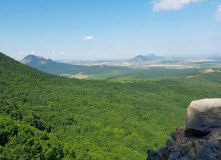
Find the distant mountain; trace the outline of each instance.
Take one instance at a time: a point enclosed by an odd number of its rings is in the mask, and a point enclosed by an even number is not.
[[[165,57],[154,55],[156,54],[150,54],[146,55],[139,55],[129,60],[132,61],[138,62],[141,61],[148,61],[157,60],[161,60],[165,59]]]
[[[64,63],[62,63],[56,62],[50,59],[46,59],[42,57],[33,55],[28,55],[30,56],[26,56],[21,62],[22,63],[37,69],[42,71],[48,73],[56,75],[66,76],[68,75],[72,76],[76,74],[79,75],[79,73],[88,75],[95,74],[107,73],[111,73],[117,70],[119,71],[122,70],[131,70],[126,67],[111,66],[99,65],[91,66],[75,65]]]
[[[22,58],[21,63],[26,64],[30,66],[34,66],[32,67],[36,66],[47,65],[55,64],[57,62],[50,60],[52,59],[46,59],[41,56],[30,55],[26,56],[23,60]]]

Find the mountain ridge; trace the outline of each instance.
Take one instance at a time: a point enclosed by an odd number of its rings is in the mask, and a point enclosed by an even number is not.
[[[132,61],[138,61],[136,62],[143,61],[148,61],[157,60],[161,60],[165,59],[165,57],[154,55],[156,54],[149,54],[145,55],[139,55],[129,60]]]
[[[25,57],[20,61],[22,64],[26,64],[30,66],[44,65],[48,65],[58,63],[50,59],[46,59],[41,56],[29,55]]]

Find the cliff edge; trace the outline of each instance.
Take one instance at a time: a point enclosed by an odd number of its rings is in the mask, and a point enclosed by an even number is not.
[[[216,98],[212,99],[205,99],[194,101],[192,101],[187,109],[186,120],[186,127],[177,128],[175,132],[171,134],[172,140],[168,140],[166,143],[166,147],[159,149],[158,151],[148,150],[147,151],[148,156],[146,160],[221,160],[221,98]]]

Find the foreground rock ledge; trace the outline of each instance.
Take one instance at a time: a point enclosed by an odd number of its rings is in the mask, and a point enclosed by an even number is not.
[[[172,140],[168,140],[166,143],[166,147],[162,148],[157,151],[149,150],[147,152],[148,155],[147,160],[221,160],[221,98],[215,98],[213,99],[204,99],[190,102],[191,103],[187,109],[186,122],[186,126],[182,128],[177,128],[175,132],[171,134]]]

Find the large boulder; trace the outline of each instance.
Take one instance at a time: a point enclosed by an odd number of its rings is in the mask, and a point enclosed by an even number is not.
[[[147,152],[148,156],[146,160],[221,160],[221,98],[214,99],[204,99],[191,102],[191,103],[187,110],[186,122],[186,126],[184,127],[177,128],[175,132],[171,134],[172,140],[168,140],[165,147],[158,150],[159,151],[148,150]]]
[[[216,98],[212,99],[205,99],[193,101],[191,103],[187,109],[186,121],[186,125],[185,129],[186,135],[193,136],[205,136],[211,132],[213,130],[219,128],[221,128],[221,98]]]

